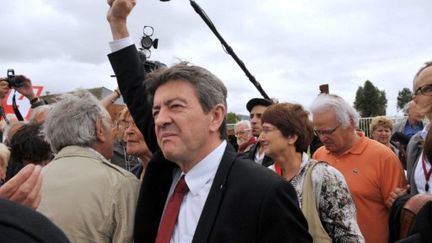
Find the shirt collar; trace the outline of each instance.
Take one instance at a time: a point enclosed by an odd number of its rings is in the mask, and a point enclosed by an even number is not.
[[[192,195],[197,195],[200,191],[207,183],[211,183],[213,180],[227,145],[227,143],[224,139],[220,145],[209,154],[202,160],[197,163],[185,176],[185,180]]]

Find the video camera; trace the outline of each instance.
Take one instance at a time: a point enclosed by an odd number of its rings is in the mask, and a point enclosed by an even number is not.
[[[7,72],[7,76],[4,80],[8,82],[9,87],[20,87],[24,85],[24,80],[21,78],[15,75],[14,69],[8,69]]]
[[[152,39],[153,34],[155,29],[151,26],[144,26],[143,31],[143,35],[141,39],[141,44],[142,48],[139,48],[139,55],[142,63],[143,63],[145,71],[149,73],[154,70],[162,67],[166,67],[168,66],[163,63],[158,61],[147,60],[151,55],[150,47],[154,47],[156,50],[158,46],[158,39]]]
[[[145,54],[141,51],[140,50],[139,55],[140,59],[144,66],[146,73],[148,73],[152,72],[152,71],[162,67],[166,67],[168,66],[163,63],[158,61],[147,60],[147,58]]]

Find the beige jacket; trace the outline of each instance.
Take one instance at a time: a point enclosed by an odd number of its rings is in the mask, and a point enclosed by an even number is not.
[[[69,146],[62,149],[52,161],[43,170],[42,199],[38,211],[45,215],[64,231],[71,242],[81,243],[132,242],[134,217],[139,189],[139,181],[133,174],[111,163],[93,149],[76,146]]]

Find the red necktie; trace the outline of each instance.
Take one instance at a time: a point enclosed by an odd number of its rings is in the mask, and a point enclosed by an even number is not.
[[[184,196],[189,190],[183,175],[178,182],[167,204],[163,217],[162,217],[157,236],[155,243],[169,243],[176,223],[180,207]]]

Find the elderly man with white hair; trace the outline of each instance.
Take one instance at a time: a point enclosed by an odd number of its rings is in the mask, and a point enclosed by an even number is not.
[[[44,178],[42,186],[42,200],[38,210],[50,219],[61,228],[72,242],[88,243],[93,242],[132,242],[132,235],[135,211],[139,187],[139,181],[133,174],[109,162],[113,152],[113,126],[111,118],[107,111],[92,94],[83,90],[74,93],[64,95],[61,100],[53,105],[43,125],[43,132],[53,151],[56,155],[52,162],[44,167]]]
[[[395,154],[386,146],[374,140],[365,137],[364,133],[356,130],[358,126],[359,117],[356,111],[344,100],[340,97],[336,95],[321,94],[316,98],[311,107],[314,130],[324,145],[313,154],[313,159],[326,161],[341,172],[345,177],[357,210],[357,220],[366,242],[385,243],[388,241],[388,229],[389,209],[386,203],[390,198],[390,194],[394,188],[404,186],[406,182],[401,164]]]
[[[250,121],[246,120],[241,120],[235,124],[235,128],[234,131],[237,142],[238,148],[238,153],[244,153],[250,150],[253,145],[257,143],[257,138],[253,136],[252,132],[251,123]]]

